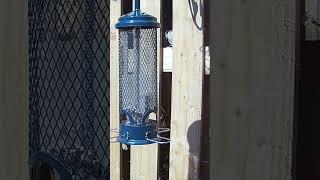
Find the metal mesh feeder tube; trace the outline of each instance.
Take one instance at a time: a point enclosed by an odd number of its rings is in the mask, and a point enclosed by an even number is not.
[[[134,11],[119,18],[116,28],[119,29],[119,101],[120,123],[120,127],[117,138],[116,138],[120,143],[128,145],[141,145],[155,143],[168,143],[169,140],[160,136],[161,131],[157,128],[157,121],[150,118],[151,114],[157,115],[158,94],[157,63],[157,30],[160,26],[155,17],[142,12],[137,7]]]

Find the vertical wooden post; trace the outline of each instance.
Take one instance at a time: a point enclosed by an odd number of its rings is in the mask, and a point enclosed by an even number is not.
[[[130,180],[157,180],[158,170],[158,144],[150,144],[152,145],[135,146],[131,146],[130,175]],[[161,0],[154,1],[146,0],[141,0],[141,10],[153,16],[157,17],[159,23],[160,21]],[[160,30],[158,30],[158,35],[157,39],[158,43],[158,72],[161,72],[162,68],[162,61],[161,56],[162,51],[160,37],[161,37]],[[159,86],[158,91],[159,93]],[[157,78],[160,79],[160,77]]]
[[[214,56],[213,61],[214,65],[213,86],[213,104],[212,108],[213,116],[213,140],[214,154],[212,166],[215,180],[235,179],[266,180],[272,179],[291,180],[291,148],[293,113],[294,67],[295,21],[295,3],[289,0],[273,1],[265,0],[249,1],[245,0],[241,1],[224,0],[222,1],[213,1],[214,42]]]
[[[0,3],[0,179],[3,180],[10,179],[21,180],[29,178],[28,151],[28,101],[28,79],[29,81],[28,67],[28,2],[24,0],[2,0]]]
[[[214,20],[213,16],[214,17],[213,5],[216,4],[211,1],[210,4],[210,45],[210,59],[211,57],[210,65],[211,69],[210,70],[210,110],[210,121],[209,134],[210,152],[209,169],[210,167],[210,177],[214,177],[213,171],[214,173],[213,166],[213,153],[212,153],[214,148],[213,143],[213,121],[211,120],[215,120],[213,118],[213,107],[212,102],[214,101],[213,96],[213,81],[215,73],[213,69],[214,65],[213,60],[215,56],[213,54],[213,49],[214,35],[213,30]]]
[[[187,180],[198,180],[199,174],[200,153],[201,145],[201,127],[202,105],[203,76],[204,74],[204,59],[203,36],[203,18],[202,20],[203,5],[200,0],[193,1],[195,3],[188,3],[191,1],[179,1],[175,0],[173,3],[173,58],[172,81],[172,95],[171,138],[172,142],[170,146],[170,165],[169,176],[170,180],[176,180],[180,179]]]
[[[118,30],[114,28],[116,23],[121,14],[121,0],[111,0],[110,3],[110,129],[119,128],[119,53],[118,48],[119,50]],[[110,179],[115,180],[121,180],[121,151],[119,143],[110,143]],[[116,134],[110,131],[110,137],[116,136]]]

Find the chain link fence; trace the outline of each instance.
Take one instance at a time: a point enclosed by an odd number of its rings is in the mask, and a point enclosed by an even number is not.
[[[30,97],[29,102],[30,116],[29,149],[30,157],[37,152],[45,152],[59,161],[65,166],[75,180],[92,180],[109,179],[109,52],[109,1],[103,0],[29,0],[29,67]]]

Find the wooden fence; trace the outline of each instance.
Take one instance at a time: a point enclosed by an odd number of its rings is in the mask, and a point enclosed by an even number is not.
[[[208,8],[204,8],[203,1],[160,1],[141,0],[141,10],[157,17],[162,26],[158,31],[158,61],[160,106],[159,112],[161,112],[158,117],[165,117],[160,121],[171,128],[170,138],[173,142],[169,145],[159,145],[155,144],[143,146],[132,146],[126,151],[122,150],[119,143],[111,144],[110,155],[110,167],[111,175],[110,179],[114,180],[127,179],[133,180],[180,179],[198,179],[199,176],[206,176],[208,173],[208,162],[204,159],[208,159],[208,142],[209,98],[202,97],[209,97],[209,72],[205,73],[205,46],[208,42],[204,41],[206,35],[205,30],[206,24],[203,22],[209,22],[203,18],[208,18]],[[110,72],[111,82],[111,89],[110,128],[119,128],[119,108],[118,56],[118,32],[114,26],[120,16],[132,10],[131,7],[132,1],[110,0],[110,36],[111,68]],[[172,29],[173,39],[172,47],[164,48],[163,36]],[[163,64],[170,65],[164,72]],[[206,91],[203,86],[207,86]],[[164,52],[165,49],[170,53]],[[111,136],[115,136],[111,132]],[[204,1],[206,3],[210,1]]]
[[[214,120],[212,135],[214,139],[214,159],[211,155],[210,172],[214,172],[215,180],[233,179],[258,180],[267,180],[272,179],[291,180],[291,159],[294,155],[292,150],[294,74],[295,66],[295,17],[297,6],[292,0],[264,0],[246,1],[222,0],[212,2],[214,6],[211,10],[215,24],[214,33],[215,55],[214,90],[209,98],[214,98],[212,107]],[[142,9],[158,18],[164,24],[171,18],[174,38],[173,43],[171,72],[161,72],[161,99],[162,115],[166,120],[167,126],[171,127],[171,147],[153,145],[130,148],[125,152],[118,143],[110,144],[110,179],[115,180],[125,179],[154,180],[166,173],[169,180],[178,180],[193,179],[199,176],[203,180],[208,168],[205,159],[208,159],[207,143],[208,122],[209,76],[205,74],[204,47],[208,38],[206,29],[200,24],[207,21],[200,18],[208,15],[200,16],[203,8],[198,1],[170,1],[142,0]],[[28,64],[27,2],[20,0],[6,0],[0,2],[0,41],[0,151],[0,179],[27,179],[29,171],[28,162]],[[110,0],[110,51],[111,105],[110,114],[111,120],[110,129],[119,127],[118,100],[118,33],[114,26],[118,18],[130,8],[130,0]],[[159,70],[161,70],[165,55],[162,46],[162,36],[159,35]],[[167,9],[168,2],[172,3],[172,8]],[[204,1],[204,10],[209,1]],[[196,2],[190,8],[189,2]],[[192,12],[197,12],[198,16],[194,17]]]

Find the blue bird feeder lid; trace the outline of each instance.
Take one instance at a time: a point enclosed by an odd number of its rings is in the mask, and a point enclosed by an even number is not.
[[[117,29],[126,28],[140,27],[143,28],[158,28],[160,27],[160,23],[157,22],[157,18],[155,17],[140,11],[141,10],[136,10],[134,11],[129,13],[119,18],[118,22],[115,26]]]

